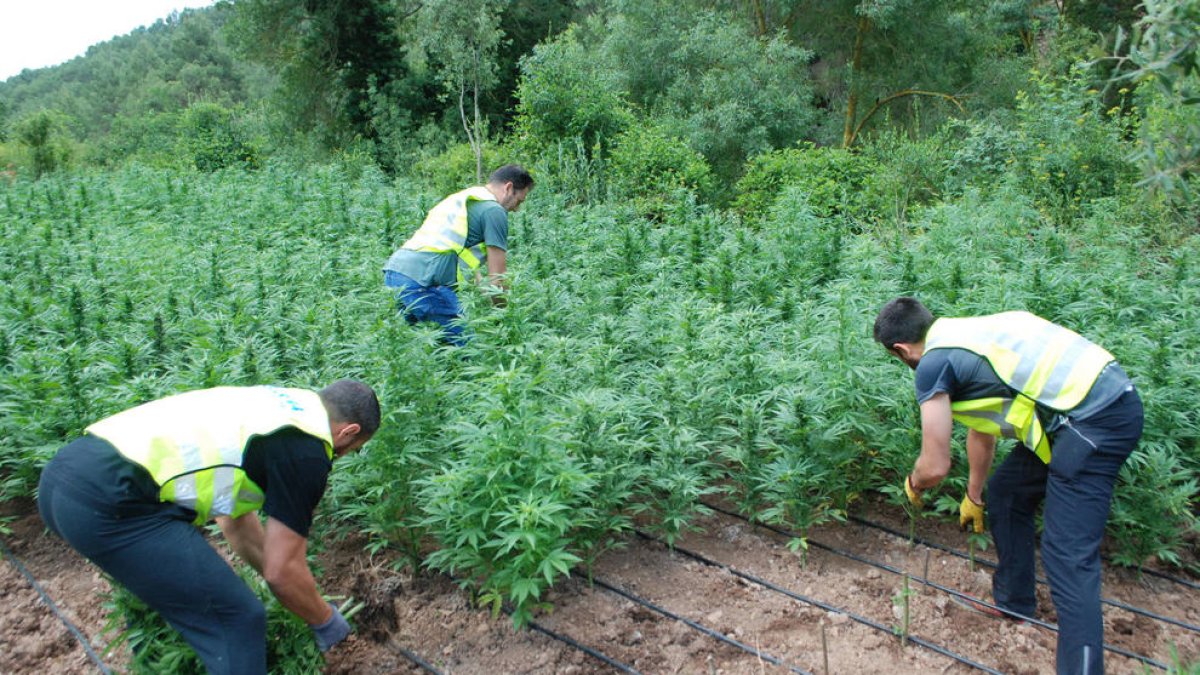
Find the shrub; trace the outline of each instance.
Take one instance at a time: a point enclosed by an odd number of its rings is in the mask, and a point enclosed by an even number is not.
[[[451,146],[441,153],[418,160],[413,168],[416,175],[437,194],[446,195],[480,183],[476,175],[476,157],[469,144],[460,143]],[[499,166],[516,160],[504,155],[504,150],[486,144],[483,148],[483,180],[487,179],[488,172]]]
[[[30,167],[37,177],[65,166],[71,158],[71,140],[68,128],[68,118],[61,112],[50,110],[41,110],[24,117],[16,123],[15,139],[28,150]]]
[[[1013,158],[1015,170],[1026,192],[1033,196],[1040,209],[1056,223],[1065,224],[1073,222],[1091,201],[1116,194],[1119,186],[1133,182],[1137,176],[1120,141],[1122,130],[1099,109],[1099,99],[1093,89],[1090,94],[1083,86],[1084,74],[1076,69],[1069,77],[1061,78],[1034,72],[1033,91],[1019,93],[1016,129],[1020,143]]]
[[[178,144],[180,155],[197,169],[203,171],[213,171],[229,167],[258,168],[260,161],[258,149],[245,140],[239,130],[233,112],[215,103],[197,103],[188,108],[180,118]]]
[[[578,30],[572,26],[550,42],[538,46],[520,62],[522,76],[517,91],[517,106],[516,129],[522,143],[532,149],[543,150],[579,140],[586,151],[597,149],[602,156],[604,147],[634,122],[634,116],[610,69],[604,66],[580,40]]]
[[[651,122],[637,124],[617,137],[610,163],[611,187],[619,198],[630,197],[644,210],[651,213],[662,213],[670,202],[675,202],[674,194],[682,189],[703,196],[711,192],[713,181],[709,167],[701,154],[694,150],[682,139],[671,135],[662,127]]]
[[[843,216],[854,219],[868,220],[874,218],[879,211],[873,197],[866,188],[872,175],[878,168],[874,161],[866,156],[843,149],[818,148],[808,145],[765,153],[752,159],[744,177],[738,183],[734,208],[749,218],[757,218],[765,215],[785,188],[794,188],[806,194],[813,214],[819,217]]]

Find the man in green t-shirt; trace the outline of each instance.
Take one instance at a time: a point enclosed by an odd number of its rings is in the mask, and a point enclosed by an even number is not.
[[[518,165],[510,164],[501,167],[491,174],[486,185],[469,188],[448,196],[431,209],[422,225],[389,259],[384,267],[385,285],[393,290],[399,308],[410,325],[429,320],[443,326],[446,342],[457,345],[465,343],[461,322],[463,310],[455,289],[470,278],[481,279],[479,268],[486,262],[488,284],[504,290],[507,267],[508,213],[517,211],[533,187],[533,180],[527,171]],[[493,303],[501,307],[506,302],[503,295],[494,295]]]

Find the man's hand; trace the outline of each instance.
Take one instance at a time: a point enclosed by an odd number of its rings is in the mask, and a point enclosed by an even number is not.
[[[960,527],[966,529],[973,524],[973,529],[975,533],[984,533],[984,504],[977,504],[966,494],[960,506]]]
[[[310,626],[320,651],[325,652],[346,638],[351,632],[351,628],[334,603],[328,603],[333,613],[325,623]]]
[[[921,492],[914,488],[911,481],[911,475],[907,475],[905,481],[904,486],[906,494],[911,505],[918,509],[922,509],[924,505]]]

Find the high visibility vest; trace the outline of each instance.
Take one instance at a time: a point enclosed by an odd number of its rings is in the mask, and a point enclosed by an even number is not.
[[[402,245],[402,249],[435,253],[452,253],[458,256],[458,283],[464,282],[470,274],[480,266],[485,255],[482,243],[469,247],[465,247],[468,231],[468,204],[472,201],[497,201],[494,195],[485,187],[477,186],[460,191],[445,198],[431,209],[421,227]]]
[[[262,507],[264,491],[248,477],[242,467],[246,446],[254,438],[291,426],[323,442],[328,458],[333,459],[333,446],[328,414],[317,393],[302,389],[259,386],[251,387],[224,387],[188,392],[147,403],[104,419],[87,427],[86,432],[108,441],[127,459],[145,468],[160,487],[159,500],[187,506],[198,514],[194,522],[199,526],[216,516],[238,517]]]
[[[949,318],[936,320],[926,336],[925,349],[954,348],[966,349],[986,359],[1000,379],[1016,392],[1014,397],[990,397],[974,400],[952,401],[953,418],[973,429],[992,435],[1015,438],[1021,441],[1045,463],[1049,464],[1051,453],[1049,440],[1036,413],[1037,403],[1055,412],[1067,413],[1083,402],[1106,365],[1115,360],[1109,352],[1074,332],[1026,312],[1008,312],[975,318]]]

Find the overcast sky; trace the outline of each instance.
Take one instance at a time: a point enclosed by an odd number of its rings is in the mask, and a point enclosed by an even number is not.
[[[213,5],[215,0],[0,0],[0,82],[28,68],[37,68],[60,64],[84,53],[89,46],[126,34],[139,27],[152,25],[155,21],[167,17],[172,11]]]

